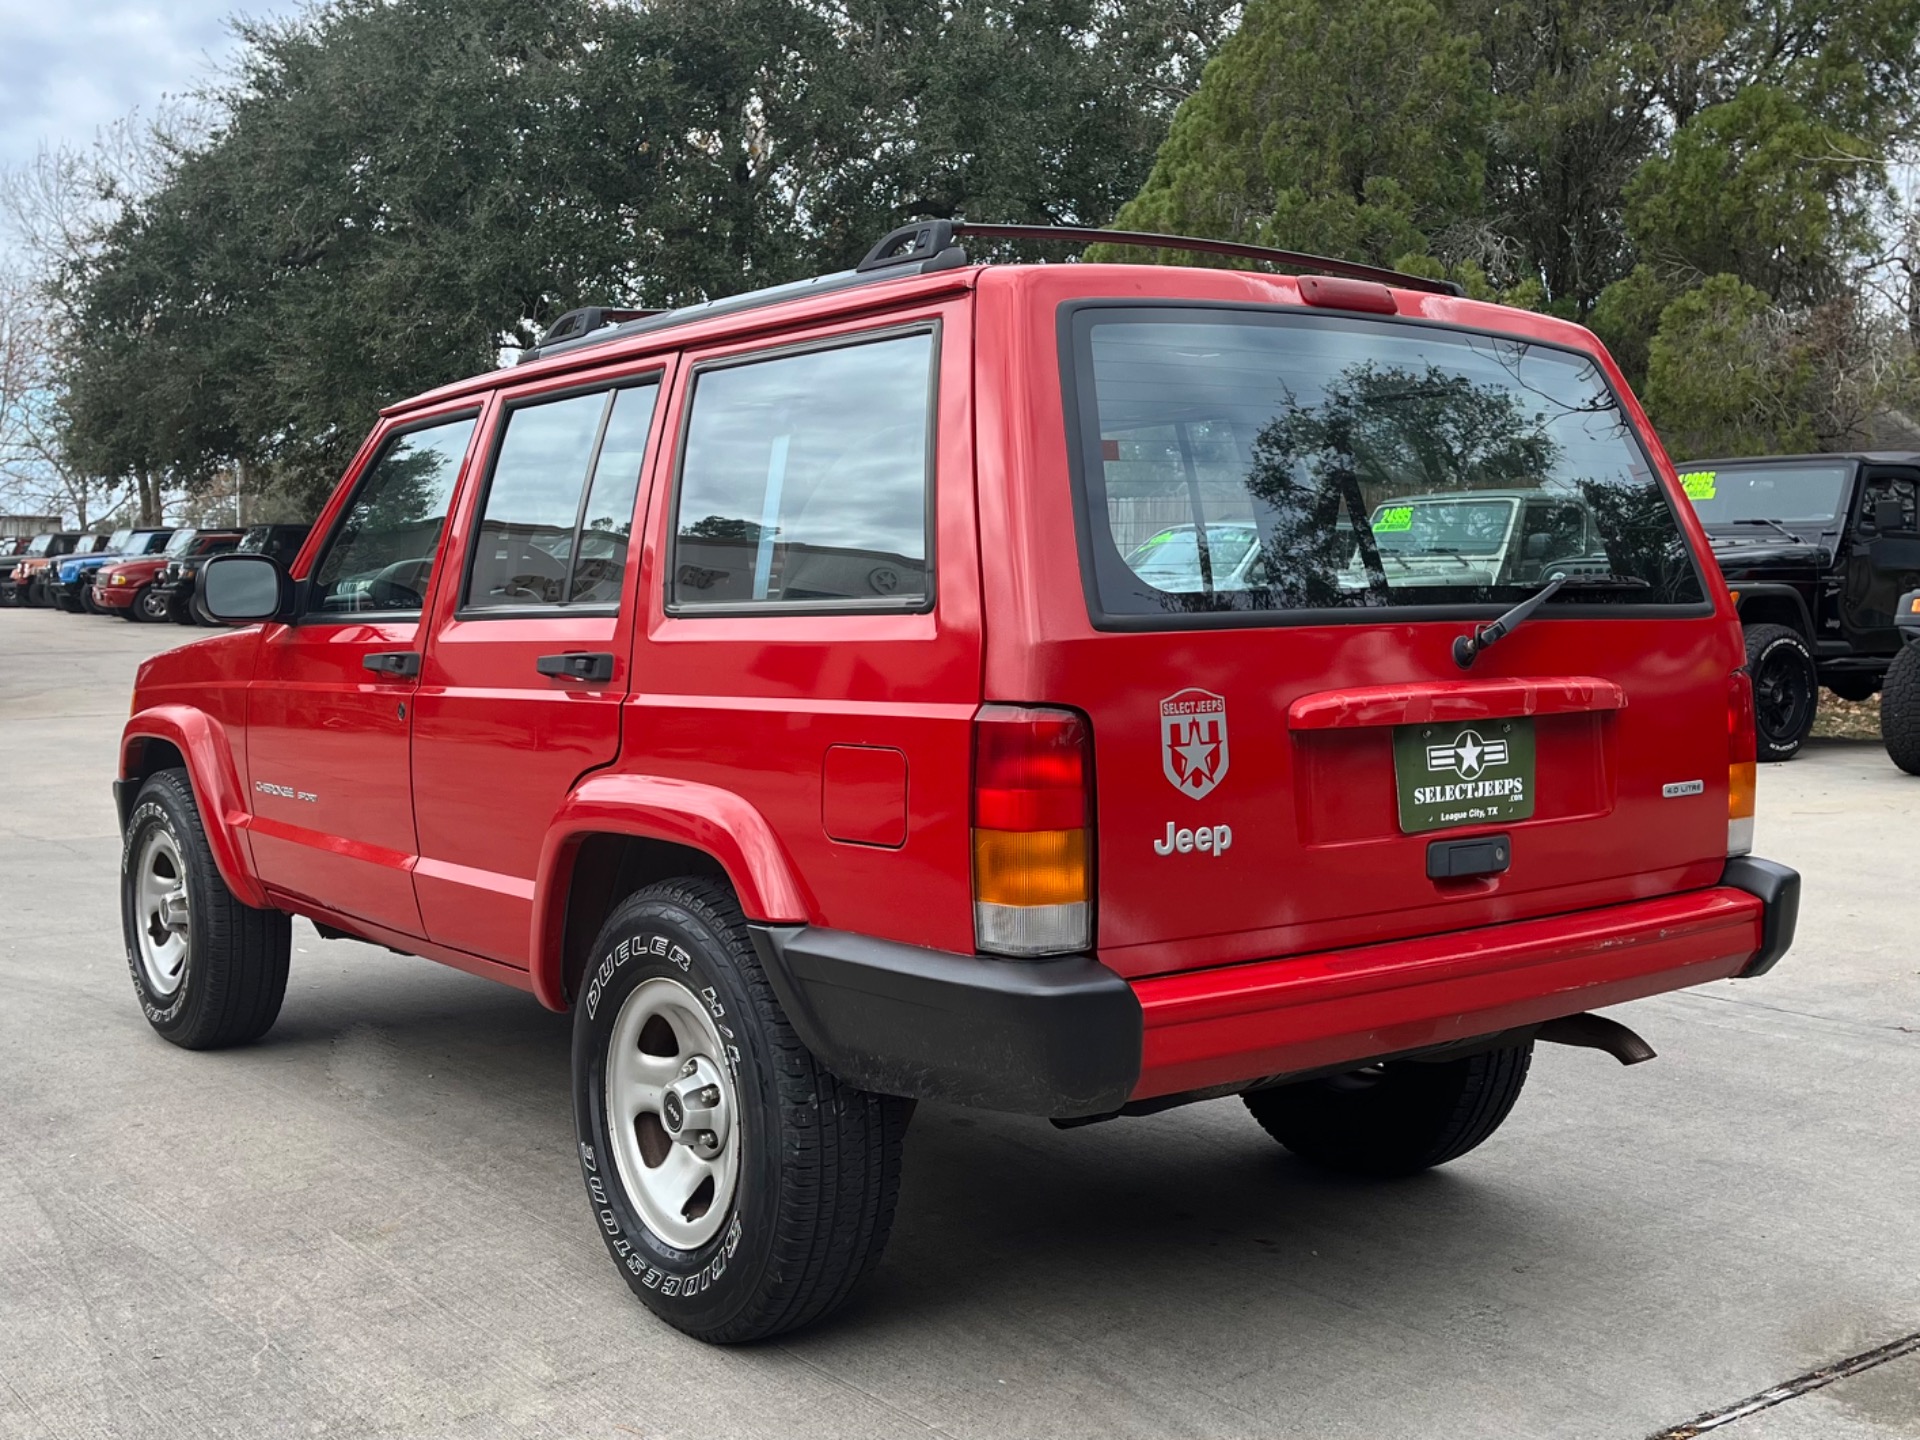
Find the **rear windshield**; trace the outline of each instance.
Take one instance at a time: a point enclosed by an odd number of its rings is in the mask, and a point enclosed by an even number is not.
[[[1682,484],[1704,525],[1728,525],[1748,521],[1767,521],[1831,526],[1836,523],[1851,467],[1847,462],[1800,464],[1694,468],[1681,473]]]
[[[1073,316],[1073,363],[1091,564],[1099,609],[1108,616],[1204,615],[1219,612],[1306,612],[1392,606],[1452,607],[1516,601],[1561,573],[1572,578],[1555,602],[1699,605],[1706,595],[1673,510],[1615,395],[1591,357],[1556,346],[1405,322],[1277,312],[1093,307]]]

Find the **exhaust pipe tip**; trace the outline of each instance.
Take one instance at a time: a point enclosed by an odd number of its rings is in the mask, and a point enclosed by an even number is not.
[[[1540,1041],[1605,1051],[1623,1065],[1633,1065],[1656,1058],[1657,1053],[1648,1042],[1628,1027],[1608,1018],[1587,1012],[1550,1020],[1540,1027],[1535,1038]]]

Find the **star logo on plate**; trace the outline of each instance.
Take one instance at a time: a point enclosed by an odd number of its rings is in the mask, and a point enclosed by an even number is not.
[[[1201,799],[1213,791],[1227,773],[1229,759],[1225,700],[1221,696],[1196,688],[1186,688],[1160,702],[1162,771],[1174,788],[1193,799]]]
[[[1428,770],[1438,772],[1451,771],[1468,780],[1475,779],[1490,767],[1502,766],[1508,763],[1508,743],[1504,740],[1486,740],[1473,729],[1460,731],[1451,743],[1427,746]]]

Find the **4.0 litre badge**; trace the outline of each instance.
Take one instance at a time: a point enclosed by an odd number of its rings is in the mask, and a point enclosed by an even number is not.
[[[1533,721],[1525,718],[1458,723],[1410,725],[1395,728],[1394,751],[1400,827],[1406,834],[1476,824],[1500,824],[1531,817],[1534,812],[1535,756]]]

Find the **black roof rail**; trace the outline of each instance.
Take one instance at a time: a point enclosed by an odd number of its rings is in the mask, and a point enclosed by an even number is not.
[[[573,309],[562,314],[545,332],[534,348],[540,348],[567,340],[578,339],[608,326],[641,319],[662,313],[656,310],[615,308],[598,306],[590,306]]]
[[[1307,273],[1365,280],[1459,298],[1467,293],[1459,283],[1418,276],[1384,267],[1268,247],[1196,237],[1100,229],[1092,227],[951,222],[951,236],[1112,244],[1133,247],[1180,250],[1262,261]]]
[[[1300,272],[1366,280],[1458,298],[1466,293],[1460,285],[1365,264],[1274,248],[1201,238],[1080,227],[982,223],[941,219],[920,221],[894,230],[880,240],[853,269],[663,311],[584,307],[563,313],[537,344],[523,351],[516,363],[522,364],[567,350],[804,297],[846,289],[909,274],[924,274],[965,266],[970,258],[956,242],[963,237],[1057,241],[1183,250],[1261,261]]]

